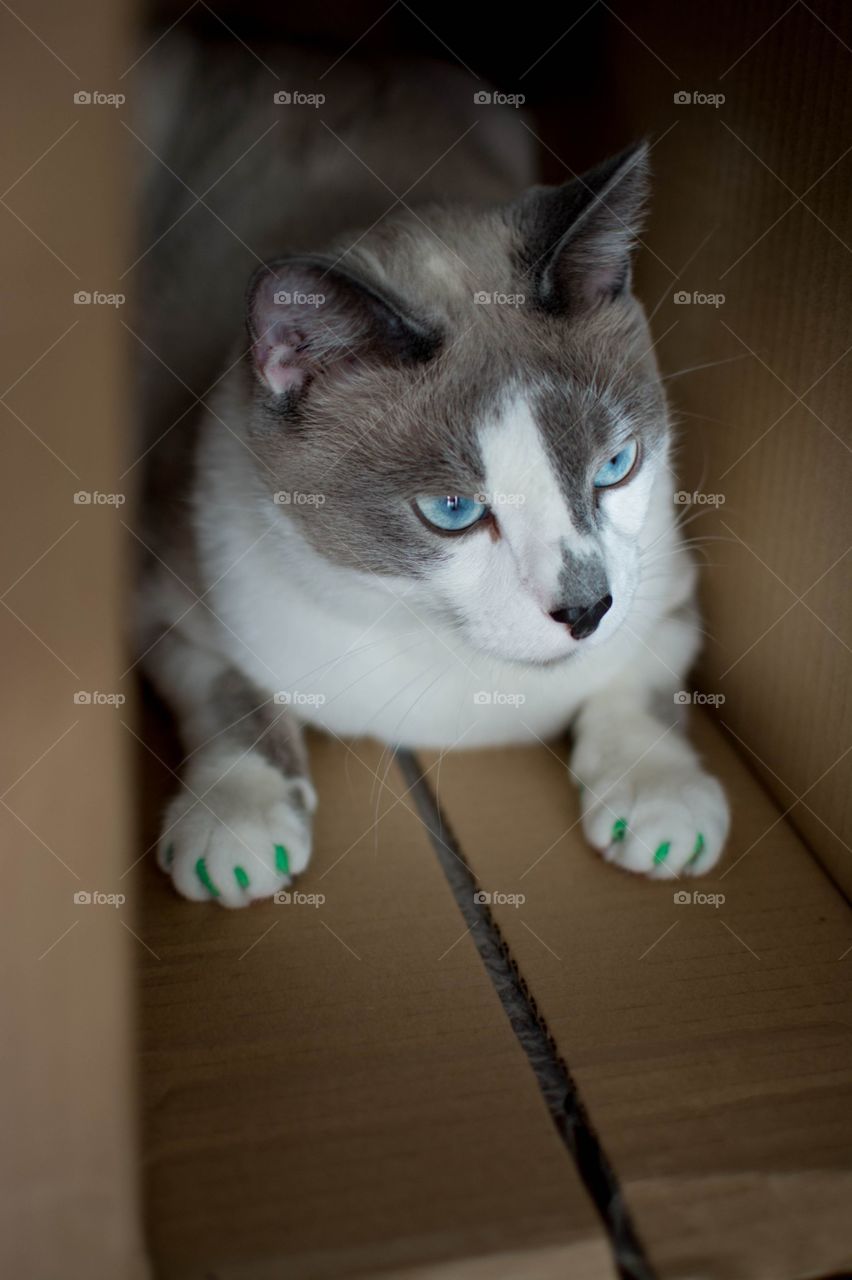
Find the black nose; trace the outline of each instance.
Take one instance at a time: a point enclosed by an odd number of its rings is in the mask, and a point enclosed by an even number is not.
[[[608,593],[593,604],[587,605],[570,606],[552,611],[550,615],[553,620],[567,626],[573,638],[580,640],[588,637],[596,630],[600,622],[612,605],[612,596]]]

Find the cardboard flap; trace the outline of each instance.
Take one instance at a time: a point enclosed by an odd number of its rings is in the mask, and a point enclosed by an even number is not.
[[[440,796],[447,823],[484,891],[500,895],[490,910],[573,1077],[602,1145],[614,1168],[653,1266],[666,1276],[705,1275],[770,1280],[842,1270],[852,1264],[852,1231],[846,1211],[852,1186],[852,1037],[849,978],[852,919],[848,907],[716,728],[695,718],[699,745],[728,790],[735,819],[727,855],[711,877],[679,883],[647,881],[613,869],[586,846],[580,831],[576,798],[560,747],[449,754],[441,763]],[[725,896],[723,903],[696,899],[696,894]],[[684,889],[694,896],[688,904],[675,899]]]
[[[449,892],[396,765],[374,745],[345,746],[322,739],[312,745],[314,776],[322,795],[314,860],[293,888],[325,898],[318,905],[262,903],[237,912],[180,901],[148,859],[140,873],[143,1000],[142,1025],[148,1215],[157,1273],[164,1277],[222,1277],[403,1275],[429,1263],[429,1275],[556,1276],[613,1278],[609,1246]]]
[[[130,59],[125,43],[128,9],[94,0],[82,15],[69,6],[36,4],[23,16],[9,6],[2,14],[2,118],[8,122],[0,147],[3,307],[0,379],[4,478],[0,542],[0,643],[3,647],[0,835],[4,874],[0,961],[3,976],[2,1127],[3,1196],[0,1200],[0,1273],[26,1280],[112,1276],[135,1280],[144,1274],[133,1119],[131,948],[123,912],[84,895],[118,893],[120,874],[133,853],[128,739],[114,698],[122,692],[125,563],[117,504],[92,501],[93,494],[128,495],[121,431],[128,410],[121,355],[124,335],[117,306],[80,303],[77,292],[118,292],[123,269],[124,135],[115,108],[78,105],[73,95],[111,84]]]

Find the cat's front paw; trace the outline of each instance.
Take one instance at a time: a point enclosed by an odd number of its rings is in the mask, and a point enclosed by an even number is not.
[[[692,762],[674,766],[669,760],[664,768],[643,762],[622,776],[585,778],[581,797],[583,829],[588,840],[610,862],[627,870],[658,878],[704,874],[716,864],[724,847],[730,820],[727,800],[719,782]]]
[[[167,807],[158,848],[158,863],[170,876],[179,894],[196,901],[214,901],[226,907],[246,906],[253,900],[272,896],[307,866],[311,845],[311,814],[316,801],[308,781],[288,779],[256,753],[239,756],[203,752],[184,772],[184,785]]]

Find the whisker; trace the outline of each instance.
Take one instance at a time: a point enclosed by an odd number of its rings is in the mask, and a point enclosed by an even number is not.
[[[746,358],[747,353],[743,352],[718,360],[695,365],[671,373],[661,378],[661,381],[666,382],[682,377],[694,372],[721,366]]]

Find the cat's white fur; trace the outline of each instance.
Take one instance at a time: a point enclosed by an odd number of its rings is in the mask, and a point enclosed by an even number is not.
[[[211,760],[205,741],[204,692],[231,665],[299,718],[338,735],[371,735],[390,743],[445,749],[548,739],[577,718],[572,773],[582,785],[583,823],[588,840],[624,867],[664,877],[704,871],[718,859],[729,825],[726,800],[677,727],[674,697],[698,649],[698,628],[691,606],[695,574],[678,532],[667,457],[646,458],[632,482],[603,495],[605,561],[614,604],[594,635],[579,642],[547,615],[555,604],[562,549],[589,550],[575,526],[525,397],[515,393],[479,432],[488,496],[498,514],[502,535],[496,540],[485,530],[452,542],[444,565],[419,583],[337,566],[309,547],[282,509],[257,492],[256,468],[243,443],[211,423],[204,442],[194,496],[203,581],[212,584],[200,607],[173,581],[156,595],[160,623],[180,623],[152,653],[155,677],[183,716],[187,739],[198,754],[186,773],[187,789],[170,808],[160,852],[180,890],[190,896],[206,896],[192,872],[200,848],[208,848],[228,906],[271,893],[284,882],[271,862],[271,833],[281,828],[290,785],[263,761],[233,750],[227,760]],[[305,824],[287,819],[300,867],[308,860],[309,834]],[[252,892],[237,888],[231,871],[251,858]],[[611,842],[616,818],[629,822],[626,838]],[[655,862],[654,853],[664,841],[671,845],[666,861]],[[667,708],[662,717],[649,709],[655,699]],[[704,852],[691,861],[700,831]]]

